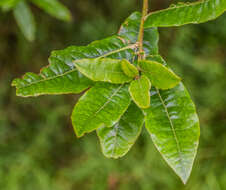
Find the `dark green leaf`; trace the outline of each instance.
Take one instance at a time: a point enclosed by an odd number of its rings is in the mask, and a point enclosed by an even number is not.
[[[177,4],[179,5],[172,6],[167,9],[162,10],[150,13],[146,18],[144,26],[145,28],[154,27],[162,27],[179,26],[187,24],[196,24],[206,22],[210,20],[212,20],[216,18],[225,12],[226,8],[226,1],[224,0],[204,0],[192,3]]]
[[[97,132],[101,145],[103,153],[106,157],[113,158],[118,158],[124,156],[130,149],[133,145],[140,134],[143,124],[144,120],[144,116],[141,110],[133,103],[132,102],[128,109],[118,122],[112,127],[102,127],[97,130]]]
[[[155,61],[143,60],[139,62],[139,67],[140,67],[142,72],[150,79],[152,85],[158,88],[163,89],[169,89],[175,87],[181,80],[180,78],[169,69],[165,66],[160,63],[159,63]]]
[[[22,32],[26,38],[27,40],[32,41],[35,39],[35,35],[36,27],[34,17],[30,9],[27,4],[23,1],[20,1],[15,7],[13,10],[14,16],[19,27]]]
[[[57,0],[31,0],[33,3],[45,11],[52,16],[65,21],[70,21],[71,19],[71,15],[69,10],[62,4]]]
[[[149,79],[144,75],[142,75],[141,78],[138,79],[131,82],[129,87],[129,91],[131,96],[133,100],[138,106],[138,107],[143,108],[148,108],[150,105],[150,95],[151,83]]]
[[[188,179],[190,175],[192,168],[193,163],[196,155],[198,145],[200,132],[199,126],[199,122],[195,107],[186,88],[181,84],[172,89],[163,91],[153,88],[151,92],[151,107],[145,110],[146,116],[145,122],[147,130],[150,132],[153,141],[155,145],[166,161],[175,172],[182,180],[185,184]],[[149,59],[153,60],[153,56]]]
[[[125,38],[128,38],[131,42],[132,43],[136,43],[138,39],[140,23],[141,21],[141,13],[137,12],[135,12],[123,23],[119,31],[119,35]],[[144,29],[144,36],[143,45],[146,55],[153,54],[158,54],[158,48],[159,36],[157,28],[148,28]]]
[[[79,72],[80,72],[90,79],[94,81],[110,82],[111,83],[118,84],[122,84],[131,81],[133,78],[126,75],[123,71],[121,67],[121,63],[125,63],[129,62],[127,60],[123,60],[108,58],[96,58],[94,59],[83,59],[75,61],[74,63]]]
[[[107,83],[98,83],[89,90],[81,97],[76,105],[72,114],[72,123],[74,127],[75,132],[78,137],[80,137],[87,133],[97,129],[98,128],[103,126],[107,127],[111,127],[117,122],[127,109],[131,101],[128,90],[128,85],[124,84],[119,85]]]
[[[100,41],[96,41],[87,46],[83,46],[79,47],[75,46],[72,46],[66,49],[52,52],[51,56],[49,60],[50,64],[49,66],[42,69],[39,75],[32,73],[28,73],[21,79],[15,79],[11,85],[16,86],[17,90],[17,95],[26,97],[29,96],[36,96],[46,94],[58,94],[79,93],[91,86],[93,82],[78,72],[74,65],[73,61],[82,59],[87,58],[91,58],[105,56],[122,59],[124,58],[131,59],[133,58],[133,52],[131,48],[133,48],[136,46],[128,44],[126,41],[123,41],[116,36],[114,36]]]

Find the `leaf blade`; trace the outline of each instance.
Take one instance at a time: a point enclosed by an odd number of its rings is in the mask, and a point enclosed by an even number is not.
[[[158,88],[163,89],[167,89],[172,88],[179,84],[179,83],[181,80],[180,78],[169,69],[165,66],[160,63],[155,61],[143,60],[141,61],[139,61],[139,67],[140,67],[142,72],[150,79],[152,85]]]
[[[74,109],[71,117],[73,126],[76,134],[79,137],[83,136],[86,133],[93,131],[102,126],[111,127],[117,122],[127,109],[131,101],[128,91],[128,85],[124,84],[118,85],[107,83],[98,83],[84,94],[79,100]]]
[[[33,3],[39,7],[52,16],[58,19],[65,21],[70,21],[72,17],[70,11],[62,4],[57,0],[31,0]]]
[[[182,83],[181,83],[174,88],[167,90],[159,90],[156,88],[152,88],[151,93],[151,99],[152,99],[150,108],[143,110],[146,114],[145,121],[145,126],[150,134],[153,141],[156,147],[168,164],[182,180],[184,184],[186,183],[190,175],[195,157],[196,156],[199,140],[200,132],[198,115],[197,115],[195,106],[188,92]],[[162,64],[166,65],[165,61],[159,56],[152,56],[147,59],[154,60],[161,60]],[[177,162],[179,159],[179,163]]]
[[[113,158],[118,159],[116,158],[122,157],[128,152],[133,145],[140,134],[141,132],[144,121],[144,116],[141,110],[133,103],[131,103],[128,109],[116,124],[112,127],[102,127],[98,129],[97,130],[97,134],[99,138],[103,154],[107,157],[109,158]]]
[[[108,82],[110,83],[117,84],[121,84],[132,81],[132,77],[127,76],[123,71],[121,67],[122,62],[128,62],[125,60],[114,59],[108,58],[98,58],[96,59],[83,59],[75,61],[74,63],[76,67],[79,71],[80,72],[90,79],[94,81]]]
[[[162,10],[151,13],[147,15],[144,26],[145,28],[154,27],[162,27],[179,26],[187,24],[196,24],[206,22],[210,20],[212,20],[216,18],[225,12],[226,8],[226,1],[224,0],[208,0],[204,1],[200,1],[192,3],[187,3],[176,5],[167,9]]]
[[[129,91],[131,96],[133,100],[136,104],[139,107],[144,109],[149,107],[150,105],[150,95],[151,83],[149,79],[144,75],[142,75],[141,78],[138,79],[131,82],[129,87]]]
[[[36,26],[34,17],[29,7],[24,1],[19,1],[21,2],[18,2],[13,10],[13,13],[17,23],[24,36],[27,40],[33,42],[35,38]]]

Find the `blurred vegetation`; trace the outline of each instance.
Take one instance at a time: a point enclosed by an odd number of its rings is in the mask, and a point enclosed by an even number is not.
[[[182,77],[196,104],[201,122],[201,133],[200,146],[192,175],[187,185],[184,186],[162,159],[152,144],[150,137],[144,130],[136,144],[126,156],[118,160],[107,159],[102,155],[97,137],[92,133],[80,139],[76,139],[71,124],[69,115],[78,97],[74,95],[60,96],[47,96],[23,99],[15,96],[15,89],[9,87],[12,79],[19,76],[28,71],[38,72],[41,67],[46,65],[50,51],[54,49],[62,49],[70,45],[84,45],[94,40],[103,38],[116,32],[121,22],[131,13],[141,7],[137,0],[66,0],[61,2],[69,7],[73,16],[73,23],[64,23],[49,16],[33,6],[32,10],[37,20],[37,34],[36,41],[32,43],[26,41],[14,22],[12,13],[6,13],[0,12],[0,190],[73,190],[77,189],[88,190],[154,190],[158,189],[175,190],[226,190],[226,151],[225,147],[226,143],[226,44],[226,15],[208,23],[199,25],[191,25],[180,28],[160,29],[160,50],[171,67]],[[171,2],[164,0],[153,1],[152,10],[164,8]]]

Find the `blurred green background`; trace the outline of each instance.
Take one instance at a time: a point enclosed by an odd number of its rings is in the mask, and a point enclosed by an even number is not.
[[[51,51],[55,49],[62,49],[70,45],[84,45],[94,40],[104,38],[117,32],[121,22],[135,10],[140,10],[141,0],[61,0],[72,12],[73,21],[69,23],[56,20],[40,10],[36,7],[30,6],[37,22],[36,40],[32,43],[28,42],[21,33],[14,20],[11,12],[0,12],[0,190],[104,190],[226,190],[226,71],[226,14],[216,20],[201,25],[190,25],[179,28],[160,29],[160,52],[170,65],[183,79],[197,107],[201,123],[201,132],[200,145],[192,174],[188,183],[185,187],[163,160],[152,144],[150,137],[144,129],[136,144],[126,156],[118,160],[108,159],[103,156],[100,149],[98,140],[94,132],[80,139],[76,139],[71,125],[70,114],[78,96],[74,95],[56,96],[46,96],[25,99],[15,96],[15,89],[9,86],[13,78],[18,77],[29,71],[38,72],[41,67],[47,65],[47,59]],[[173,1],[163,0],[153,0],[151,10],[157,10],[167,7]]]

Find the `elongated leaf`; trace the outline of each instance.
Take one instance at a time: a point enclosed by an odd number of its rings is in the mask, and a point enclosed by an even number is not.
[[[31,0],[33,3],[54,17],[55,17],[64,21],[70,21],[71,19],[71,15],[69,10],[62,4],[57,0]]]
[[[172,89],[163,91],[153,88],[151,92],[151,105],[149,109],[144,110],[146,114],[145,124],[147,129],[151,135],[151,137],[155,145],[163,157],[170,166],[181,179],[185,184],[189,177],[191,172],[194,159],[196,155],[198,145],[200,132],[199,126],[199,122],[195,107],[186,88],[181,84]],[[152,60],[157,58],[150,57],[151,61]]]
[[[131,81],[133,78],[126,75],[123,71],[121,67],[122,62],[128,62],[127,60],[123,60],[107,58],[98,58],[96,59],[84,59],[78,60],[74,62],[76,67],[78,70],[80,72],[90,79],[94,81],[110,82],[111,83],[118,84],[122,84]]]
[[[27,74],[21,79],[15,79],[11,85],[16,86],[17,91],[17,95],[25,97],[30,96],[35,96],[47,94],[58,94],[79,93],[91,86],[92,82],[78,72],[73,62],[80,59],[89,58],[107,57],[115,59],[126,59],[132,63],[135,57],[134,51],[137,47],[136,40],[139,29],[139,26],[141,14],[136,12],[131,15],[124,23],[121,28],[119,35],[113,36],[102,40],[96,41],[92,43],[87,46],[72,46],[65,49],[52,52],[49,60],[50,64],[49,66],[41,70],[40,75],[32,73]],[[149,49],[146,48],[146,53],[150,52],[154,53],[158,51],[157,43],[158,41],[158,33],[156,29],[148,29],[145,33],[145,39],[148,41],[145,41],[146,47],[148,47],[147,45],[152,44]]]
[[[144,75],[142,75],[139,79],[132,81],[129,87],[129,91],[132,98],[135,103],[141,108],[148,108],[150,105],[150,95],[151,83],[149,79]]]
[[[161,89],[169,89],[174,87],[179,83],[181,79],[169,69],[160,63],[159,63],[155,61],[144,60],[139,62],[139,66],[144,74],[149,78],[153,86],[154,86]]]
[[[126,75],[132,78],[134,78],[139,75],[139,71],[138,70],[134,65],[127,61],[122,61],[121,64],[121,68]]]
[[[91,86],[92,82],[86,77],[77,71],[74,65],[73,61],[82,59],[87,58],[91,58],[104,56],[108,56],[113,58],[116,57],[121,59],[126,58],[131,60],[133,56],[133,52],[131,48],[135,47],[123,41],[116,36],[115,36],[102,40],[96,41],[87,46],[83,46],[79,47],[73,46],[66,49],[65,50],[53,51],[49,60],[50,64],[49,66],[42,69],[39,75],[32,73],[26,73],[22,79],[15,79],[11,85],[16,86],[17,90],[17,95],[25,97],[30,96],[36,96],[46,94],[58,94],[79,93]]]
[[[216,18],[225,12],[226,8],[226,1],[224,0],[203,0],[197,2],[191,3],[177,4],[179,5],[171,6],[170,8],[150,13],[150,14],[146,16],[146,18],[144,26],[145,28],[152,27],[162,27],[179,26],[187,24],[196,24],[206,22],[210,20],[212,20]]]
[[[27,40],[32,41],[35,39],[35,35],[36,27],[34,17],[30,9],[27,4],[23,1],[20,1],[15,7],[13,10],[14,16],[19,27],[22,32],[26,38]]]
[[[124,84],[119,85],[107,83],[98,83],[88,91],[81,97],[76,105],[72,114],[72,122],[76,135],[79,137],[83,136],[86,133],[93,131],[102,126],[111,127],[117,122],[127,109],[131,101],[128,90],[128,85]]]
[[[107,157],[110,158],[115,158],[115,159],[123,156],[128,152],[133,145],[140,134],[143,124],[144,120],[144,116],[141,110],[133,103],[131,103],[128,109],[117,123],[112,127],[102,127],[96,130],[99,138],[102,149],[103,154]]]

